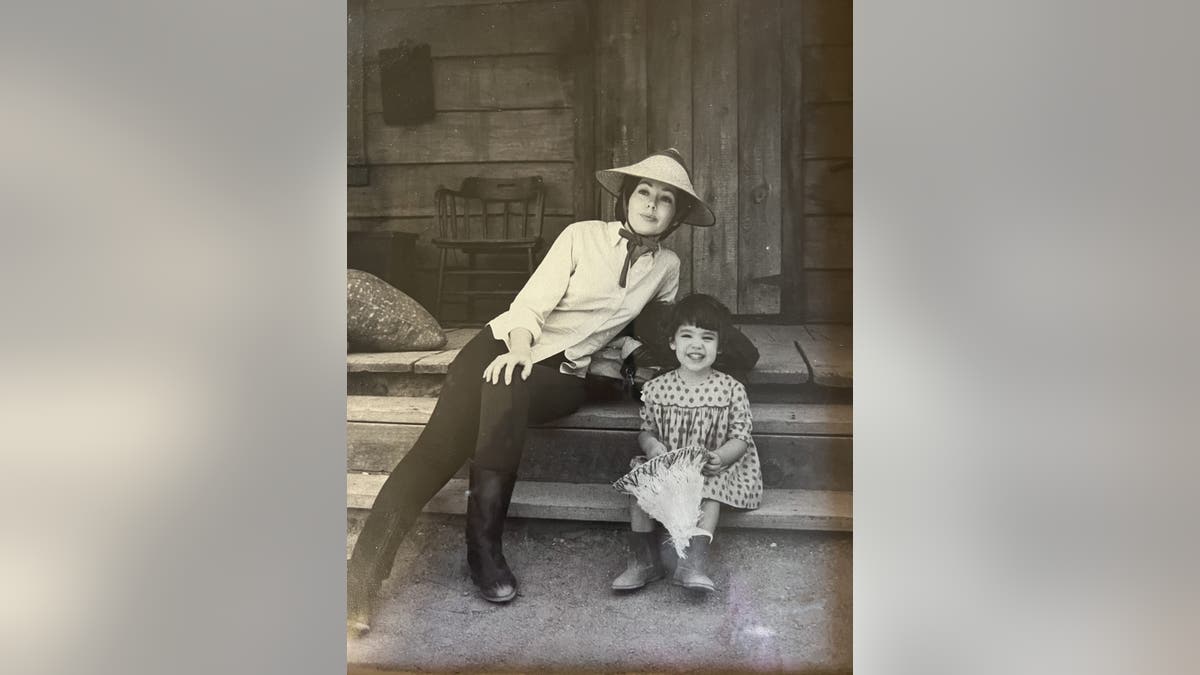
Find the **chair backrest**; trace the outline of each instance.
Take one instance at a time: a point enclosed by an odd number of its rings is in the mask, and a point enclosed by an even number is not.
[[[436,194],[439,235],[445,239],[499,240],[540,237],[542,232],[545,194],[542,176],[513,178],[491,178],[469,177],[464,179],[459,190],[439,189]]]

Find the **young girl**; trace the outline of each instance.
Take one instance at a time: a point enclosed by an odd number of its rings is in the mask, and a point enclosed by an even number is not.
[[[505,604],[517,595],[517,582],[502,553],[502,535],[529,424],[545,422],[572,413],[584,402],[584,379],[592,354],[605,345],[652,301],[674,301],[678,288],[680,258],[658,244],[683,223],[708,227],[716,222],[711,209],[698,197],[683,158],[673,149],[653,154],[636,164],[597,172],[598,183],[616,197],[616,222],[586,221],[570,224],[556,239],[541,263],[506,312],[494,319],[462,349],[448,369],[436,407],[417,441],[388,477],[377,496],[348,563],[348,629],[355,635],[367,631],[374,594],[389,573],[400,542],[423,508],[467,460],[471,459],[466,520],[466,551],[471,577],[484,600]]]
[[[699,527],[710,534],[692,537],[685,558],[679,561],[671,583],[709,592],[716,588],[707,573],[709,544],[717,526],[721,504],[750,510],[759,507],[763,489],[760,465],[751,431],[751,417],[745,387],[731,376],[712,369],[722,342],[731,327],[730,312],[712,296],[693,294],[678,303],[672,311],[673,335],[669,344],[681,366],[646,383],[642,392],[642,427],[637,442],[647,458],[690,445],[700,445],[708,449]],[[630,557],[627,569],[611,583],[615,590],[633,590],[666,576],[659,554],[654,521],[631,499]]]

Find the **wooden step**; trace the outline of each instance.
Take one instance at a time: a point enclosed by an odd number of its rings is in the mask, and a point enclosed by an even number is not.
[[[774,434],[851,436],[853,431],[852,405],[846,404],[800,404],[750,403],[754,434]],[[425,424],[436,403],[436,399],[427,397],[367,396],[348,396],[347,401],[347,421],[405,424]],[[587,404],[575,413],[541,426],[563,428],[610,429],[636,430],[640,428],[639,406],[633,402]]]
[[[754,404],[755,438],[766,488],[852,490],[852,437],[849,405],[808,405]],[[519,474],[524,481],[609,482],[626,473],[630,459],[639,452],[635,438],[640,425],[636,404],[588,405],[575,414],[529,431]],[[435,403],[433,399],[398,397],[350,397],[347,402],[347,467],[348,471],[389,472],[415,443]]]
[[[852,384],[852,356],[850,352],[850,326],[820,326],[747,324],[739,327],[760,351],[759,362],[749,376],[749,385],[802,385],[814,382],[843,387]],[[348,354],[347,361],[351,382],[351,393],[399,391],[405,374],[443,374],[457,353],[481,328],[453,328],[446,331],[448,342],[442,350],[413,352],[363,353]],[[385,386],[389,380],[387,376],[393,376],[390,390]],[[812,354],[801,354],[801,346]]]
[[[796,343],[811,370],[813,381],[817,384],[830,387],[853,387],[852,327],[847,325],[823,325],[815,324],[796,327]]]
[[[761,508],[751,511],[724,510],[721,516],[721,527],[800,530],[852,531],[852,493],[843,491],[766,490]],[[619,493],[608,484],[579,484],[518,481],[508,513],[511,517],[611,522],[628,522],[628,497]],[[347,474],[347,508],[357,510],[370,509],[386,477],[378,475]],[[453,478],[426,506],[425,513],[465,514],[467,481]]]

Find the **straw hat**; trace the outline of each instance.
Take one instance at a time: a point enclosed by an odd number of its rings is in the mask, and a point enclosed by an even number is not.
[[[615,196],[619,196],[621,185],[626,175],[653,179],[676,188],[692,197],[694,202],[690,210],[681,220],[694,226],[707,227],[715,224],[715,217],[711,209],[697,193],[690,179],[690,174],[685,161],[676,149],[670,148],[652,154],[639,162],[627,166],[597,171],[596,178],[603,188]]]

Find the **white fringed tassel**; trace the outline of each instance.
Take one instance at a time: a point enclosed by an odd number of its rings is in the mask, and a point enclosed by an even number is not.
[[[639,466],[614,484],[616,488],[635,497],[639,506],[667,529],[669,536],[668,540],[674,547],[680,559],[686,558],[686,550],[692,537],[698,535],[713,536],[709,532],[697,526],[701,513],[700,507],[705,479],[701,472],[705,460],[703,448],[684,448],[657,457]]]

